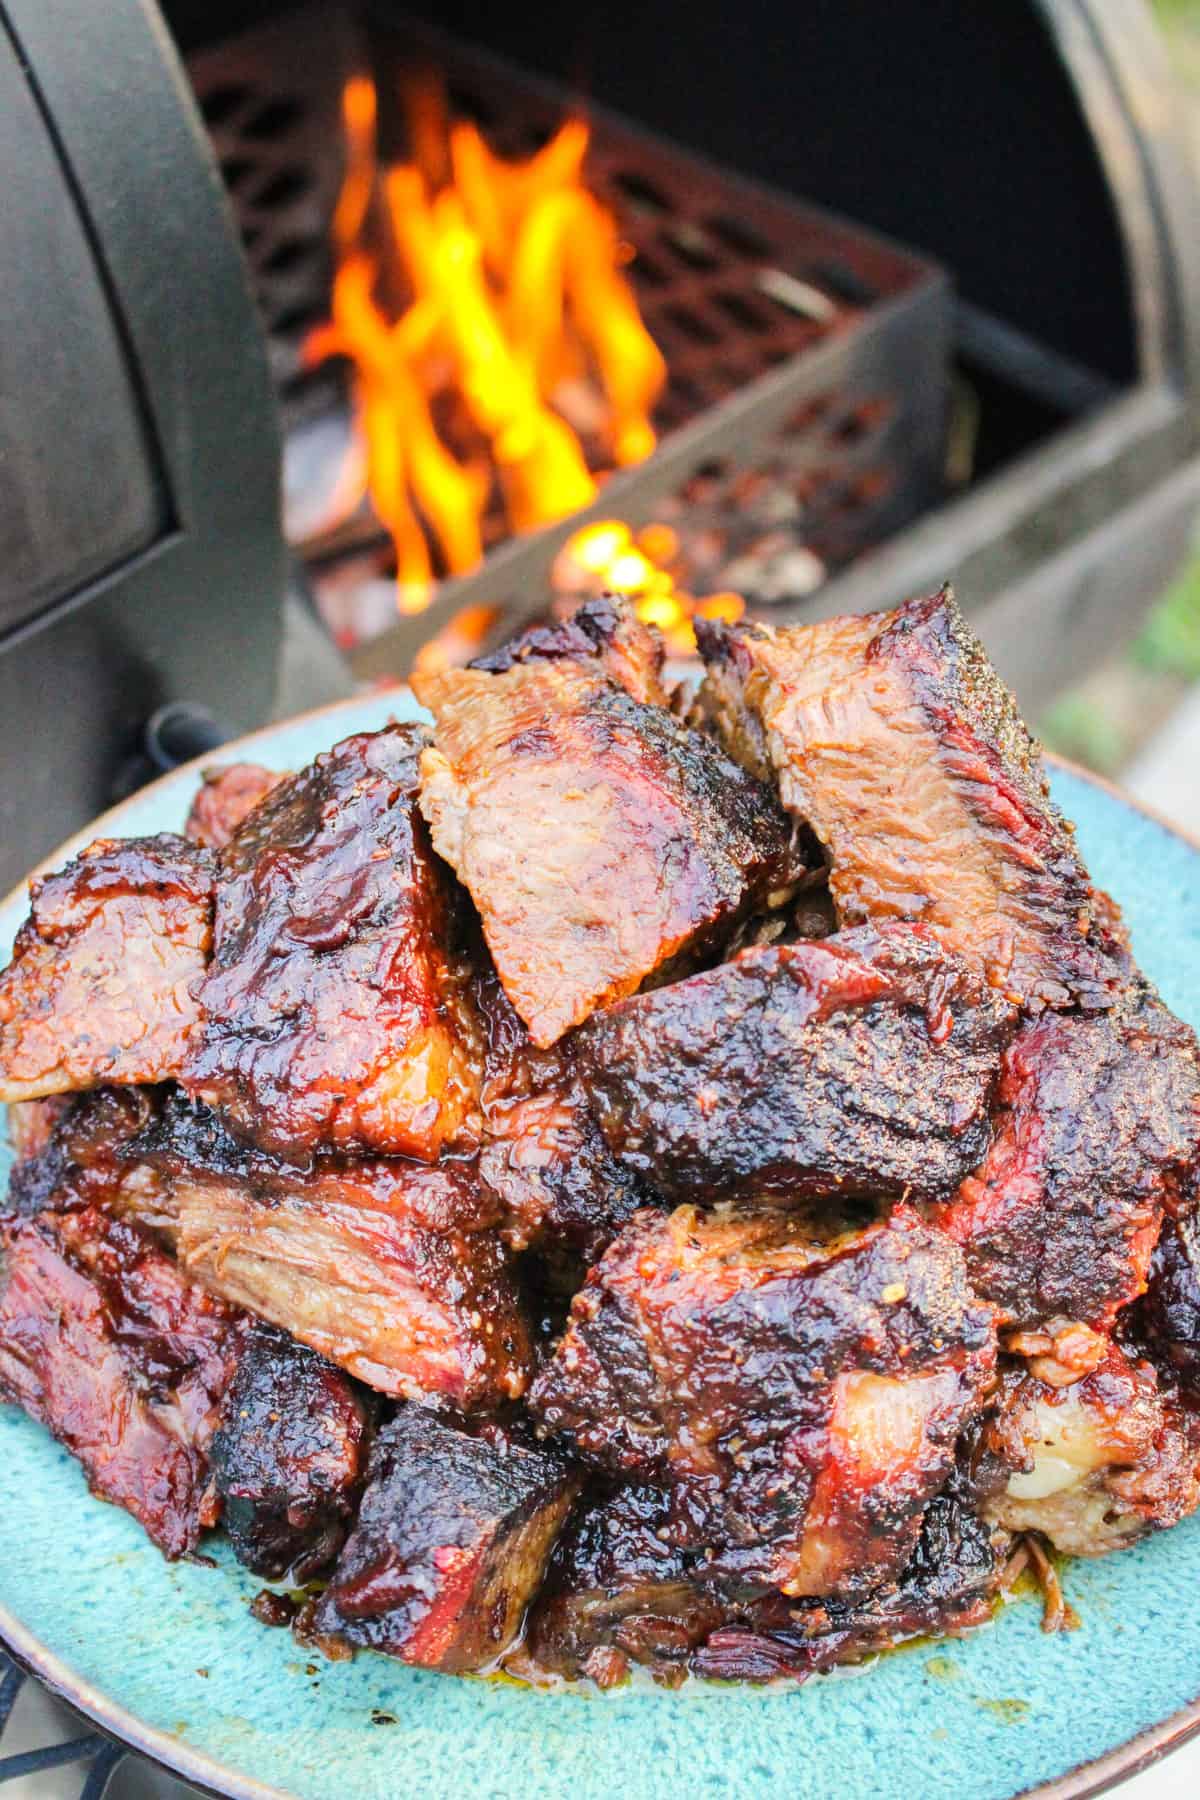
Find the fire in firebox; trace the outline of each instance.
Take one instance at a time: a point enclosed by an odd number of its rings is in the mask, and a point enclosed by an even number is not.
[[[665,382],[665,362],[644,324],[623,267],[630,254],[612,214],[588,191],[583,174],[590,132],[581,118],[568,119],[541,150],[521,162],[497,157],[474,122],[451,119],[441,86],[428,75],[408,81],[402,93],[410,158],[385,166],[377,155],[375,87],[361,74],[343,92],[346,169],[331,227],[336,259],[330,320],[312,332],[304,350],[309,365],[340,355],[352,363],[357,430],[342,480],[363,487],[395,546],[399,607],[421,611],[438,577],[475,568],[491,541],[563,518],[592,501],[605,471],[645,459],[656,445],[651,412]]]

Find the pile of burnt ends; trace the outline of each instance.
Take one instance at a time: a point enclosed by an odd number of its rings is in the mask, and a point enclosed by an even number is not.
[[[38,885],[0,989],[0,1080],[19,1157],[0,1224],[0,1387],[79,1456],[94,1492],[129,1509],[168,1556],[189,1555],[219,1521],[245,1566],[268,1579],[316,1583],[295,1628],[333,1655],[368,1646],[427,1667],[614,1682],[639,1662],[664,1680],[793,1678],[917,1633],[966,1630],[985,1619],[1018,1532],[1084,1555],[1116,1549],[1200,1504],[1197,1044],[1136,971],[1114,904],[1093,888],[1012,701],[945,592],[892,613],[787,630],[704,627],[705,684],[692,701],[667,692],[657,636],[608,601],[418,688],[435,721],[351,738],[294,776],[236,764],[207,778],[181,837],[100,842]],[[268,1595],[258,1616],[283,1623],[296,1605]]]

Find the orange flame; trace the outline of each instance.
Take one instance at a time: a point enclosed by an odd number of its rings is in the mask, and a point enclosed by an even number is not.
[[[510,529],[524,532],[566,516],[595,498],[597,478],[559,403],[566,384],[590,379],[605,401],[604,448],[613,465],[636,463],[655,448],[651,411],[665,381],[665,363],[643,324],[622,264],[628,258],[614,219],[582,185],[589,127],[570,119],[538,154],[520,163],[499,159],[471,123],[450,123],[438,84],[410,81],[403,90],[413,161],[379,170],[376,154],[376,93],[368,77],[350,80],[342,97],[347,165],[331,228],[337,261],[330,320],[310,334],[304,353],[309,366],[335,355],[351,360],[366,485],[377,515],[394,540],[401,609],[418,610],[428,601],[436,570],[463,573],[481,561],[488,504],[497,493]]]
[[[697,616],[736,623],[746,610],[742,597],[730,591],[697,598],[680,586],[673,570],[680,549],[675,531],[666,524],[650,524],[636,535],[628,524],[614,520],[598,522],[581,528],[568,539],[554,565],[552,581],[558,593],[574,598],[607,592],[620,594],[633,599],[639,617],[661,629],[673,653],[687,655],[696,649],[692,619]]]

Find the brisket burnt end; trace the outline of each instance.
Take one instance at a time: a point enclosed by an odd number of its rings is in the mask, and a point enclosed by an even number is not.
[[[206,968],[212,940],[215,862],[210,853],[170,833],[155,837],[95,842],[61,870],[32,883],[30,915],[17,934],[11,964],[0,973],[0,1102],[21,1101],[113,1083],[147,1084],[176,1078],[197,1030],[200,1012],[191,990]]]
[[[521,653],[497,666],[454,670],[414,680],[419,696],[435,715],[434,745],[421,756],[421,806],[438,853],[452,866],[473,897],[500,980],[536,1046],[546,1048],[598,1007],[627,994],[672,962],[723,941],[743,916],[787,889],[799,870],[791,829],[771,789],[739,769],[709,739],[611,677],[601,656]]]
[[[234,1373],[242,1330],[240,1315],[194,1286],[145,1234],[90,1207],[80,1211],[7,1221],[0,1229],[0,1397],[13,1401],[41,1423],[81,1462],[93,1493],[130,1511],[165,1554],[176,1558],[194,1550],[202,1529],[216,1523],[220,1508],[210,1484],[207,1456],[220,1402]]]
[[[530,1406],[547,1431],[560,1433],[600,1469],[671,1488],[670,1541],[707,1550],[711,1569],[803,1596],[856,1594],[897,1576],[914,1548],[924,1508],[948,1477],[960,1432],[980,1413],[993,1381],[996,1349],[991,1309],[972,1296],[958,1248],[901,1207],[886,1221],[819,1235],[791,1213],[680,1208],[671,1216],[640,1211],[602,1258],[573,1302],[568,1329],[530,1391]]]
[[[257,1323],[247,1337],[210,1451],[217,1490],[223,1502],[223,1521],[239,1560],[255,1574],[276,1579],[289,1571],[300,1582],[332,1562],[344,1539],[365,1469],[370,1417],[367,1397],[338,1369],[284,1333]]]
[[[893,917],[920,919],[1017,1004],[1106,1006],[1124,978],[1128,958],[1092,888],[1069,826],[1051,802],[1041,759],[1012,699],[946,589],[887,613],[842,617],[786,629],[698,622],[697,635],[709,671],[700,706],[724,741],[756,774],[774,770],[786,808],[815,831],[828,857],[832,892],[842,926]]]
[[[508,1648],[540,1583],[552,1545],[577,1491],[577,1483],[558,1454],[526,1444],[498,1426],[483,1426],[475,1435],[423,1408],[409,1406],[379,1432],[371,1456],[368,1482],[357,1520],[315,1615],[317,1632],[425,1667],[457,1672],[489,1666]]]
[[[590,1021],[579,1035],[579,1058],[608,1145],[638,1175],[672,1196],[708,1201],[741,1195],[787,1201],[840,1194],[909,1196],[924,1201],[946,1197],[985,1154],[989,1141],[988,1102],[1012,1023],[1009,1011],[921,926],[896,923],[850,931],[824,941],[742,951],[732,962],[611,1007]]]
[[[465,1012],[453,952],[453,900],[416,809],[417,755],[425,733],[417,726],[394,726],[348,739],[273,791],[250,813],[222,855],[211,970],[196,992],[207,1017],[183,1072],[187,1091],[219,1110],[238,1133],[264,1150],[299,1161],[319,1148],[396,1153],[433,1161],[443,1146],[471,1133],[477,1086],[471,1021]]]

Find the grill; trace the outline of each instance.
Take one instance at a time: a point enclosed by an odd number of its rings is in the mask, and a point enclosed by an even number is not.
[[[688,572],[700,593],[726,589],[735,575],[765,605],[793,603],[934,503],[942,492],[951,336],[949,283],[937,267],[849,223],[744,181],[593,108],[588,188],[616,213],[633,254],[629,269],[643,318],[667,361],[668,382],[654,416],[661,446],[648,462],[609,477],[594,505],[533,536],[513,539],[495,508],[483,525],[491,551],[478,571],[441,582],[428,609],[395,623],[388,556],[378,525],[365,509],[316,537],[304,530],[308,479],[345,443],[345,396],[335,375],[301,369],[300,344],[330,306],[329,223],[341,176],[339,97],[348,73],[369,60],[384,98],[414,69],[437,69],[454,116],[476,122],[501,156],[523,157],[543,146],[569,109],[561,92],[408,22],[364,40],[345,11],[320,6],[194,56],[189,71],[233,202],[267,337],[287,431],[285,481],[293,499],[291,529],[311,566],[319,605],[361,675],[397,674],[431,635],[465,613],[487,612],[493,641],[544,604],[551,565],[565,540],[587,521],[616,516],[632,525],[685,520],[689,542],[706,546]]]

